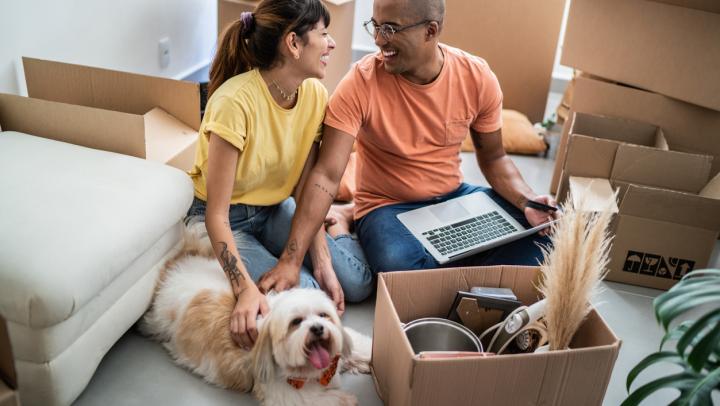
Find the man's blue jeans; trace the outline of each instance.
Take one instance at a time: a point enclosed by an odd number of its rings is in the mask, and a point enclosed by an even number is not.
[[[356,222],[356,231],[371,269],[374,273],[393,271],[436,268],[440,265],[425,249],[422,245],[397,218],[398,214],[432,204],[440,203],[449,199],[476,192],[484,192],[525,227],[530,227],[523,213],[491,189],[462,183],[458,189],[446,195],[421,202],[393,204],[375,209]],[[537,265],[542,261],[543,255],[538,243],[549,246],[551,241],[547,237],[535,234],[512,242],[445,265],[443,266],[502,265]]]
[[[237,248],[249,274],[256,283],[263,274],[274,267],[288,239],[291,223],[296,207],[295,200],[291,197],[274,206],[255,206],[240,204],[230,205],[229,220]],[[326,239],[332,260],[332,264],[339,282],[343,289],[345,300],[349,302],[359,302],[368,297],[374,290],[373,275],[368,266],[360,245],[349,235],[338,236],[334,239],[326,234]],[[312,262],[307,254],[301,269],[299,286],[303,287],[320,288],[312,273]],[[195,198],[187,214],[186,224],[190,225],[200,221],[204,221],[206,208],[205,202]]]

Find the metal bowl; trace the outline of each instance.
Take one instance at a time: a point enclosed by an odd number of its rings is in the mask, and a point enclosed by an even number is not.
[[[482,344],[476,335],[468,328],[458,323],[446,319],[438,318],[420,318],[405,324],[403,328],[414,351],[417,354],[424,351],[472,351],[483,352]]]

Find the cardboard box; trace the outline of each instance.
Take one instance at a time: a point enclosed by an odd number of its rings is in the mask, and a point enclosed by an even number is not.
[[[94,148],[117,152],[168,164],[186,171],[193,166],[200,121],[199,85],[194,83],[24,57],[23,62],[29,98],[24,98],[8,95],[0,96],[0,123],[5,130],[13,130]]]
[[[569,176],[592,177],[609,179],[614,186],[620,186],[624,191],[625,185],[632,183],[698,194],[709,180],[713,157],[709,155],[671,151],[660,127],[638,121],[576,112],[572,117],[570,125],[570,139],[563,167],[562,179],[557,194],[558,199],[563,202],[567,197]]]
[[[329,93],[333,92],[339,82],[350,68],[352,61],[352,39],[355,9],[355,0],[322,0],[332,16],[328,32],[336,43],[336,48],[330,53],[330,60],[327,66],[326,75],[322,80]],[[241,13],[245,11],[253,11],[260,0],[218,0],[218,32],[220,36],[228,25],[238,19]]]
[[[499,79],[504,94],[503,107],[519,111],[528,116],[531,122],[539,122],[543,120],[566,0],[547,0],[539,2],[532,0],[497,0],[471,1],[451,0],[446,3],[446,14],[440,41],[462,49],[485,59]]]
[[[663,129],[663,133],[671,150],[684,152],[710,154],[714,156],[710,177],[720,172],[720,112],[685,103],[654,93],[594,79],[581,75],[576,80],[570,115],[577,112],[620,117],[651,123]],[[563,129],[550,188],[551,193],[556,193],[559,185],[566,154],[571,122],[567,120]]]
[[[707,266],[716,240],[720,234],[720,175],[717,175],[700,193],[696,194],[630,184],[620,196],[618,214],[612,223],[613,241],[608,268],[607,280],[667,290],[685,275],[695,269],[700,269]],[[575,199],[581,199],[586,189],[571,181],[570,188]],[[608,179],[595,179],[596,183],[602,181],[607,183],[605,199],[612,198]]]
[[[384,273],[379,274],[375,312],[372,363],[373,378],[379,395],[387,405],[472,405],[477,404],[500,405],[601,405],[621,343],[596,311],[592,310],[574,337],[569,350],[541,353],[495,356],[483,358],[421,359],[415,355],[402,328],[402,324],[423,317],[446,317],[457,290],[468,290],[472,286],[482,286],[511,288],[522,303],[530,304],[538,300],[539,294],[535,289],[540,273],[537,267],[495,266]]]
[[[9,336],[5,319],[0,314],[0,406],[20,406],[19,394],[17,390],[18,388],[17,377],[14,365],[14,361],[10,344]]]
[[[720,7],[716,1],[700,0],[689,2],[677,0],[654,1],[638,0],[574,0],[570,8],[562,53],[561,63],[615,81],[631,85],[715,110],[720,111],[720,82],[717,78],[720,67]]]

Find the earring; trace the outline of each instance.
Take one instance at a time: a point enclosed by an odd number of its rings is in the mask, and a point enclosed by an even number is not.
[[[299,59],[300,57],[300,55],[299,54],[295,54],[295,59]]]

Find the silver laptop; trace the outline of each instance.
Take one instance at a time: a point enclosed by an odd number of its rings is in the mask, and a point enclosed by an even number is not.
[[[555,221],[526,229],[488,196],[482,192],[477,192],[432,205],[398,214],[397,218],[402,222],[440,264],[454,261],[499,246],[535,233],[551,225]]]

